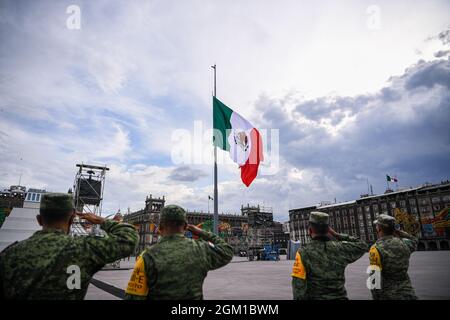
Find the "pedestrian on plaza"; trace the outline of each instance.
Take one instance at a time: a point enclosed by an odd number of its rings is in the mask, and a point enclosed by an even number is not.
[[[312,211],[309,217],[309,234],[312,240],[297,251],[292,274],[292,282],[293,296],[295,300],[330,300],[347,299],[347,295],[345,287],[345,269],[347,265],[356,261],[367,251],[368,247],[365,242],[353,237],[335,232],[329,225],[329,215],[322,212]]]
[[[79,300],[85,297],[89,283],[93,275],[107,264],[125,257],[134,251],[138,241],[138,235],[133,226],[128,224],[106,219],[93,214],[77,214],[92,224],[98,224],[105,233],[102,237],[92,235],[76,237],[69,235],[71,225],[76,214],[73,205],[73,200],[71,194],[55,193],[47,193],[42,196],[39,215],[37,217],[38,223],[42,226],[42,230],[36,232],[28,239],[14,243],[2,251],[0,255],[0,298],[7,299],[52,299]]]
[[[158,242],[145,250],[137,259],[134,270],[126,290],[126,298],[132,300],[186,300],[203,299],[202,285],[209,271],[222,267],[230,262],[233,256],[233,248],[218,236],[192,225],[187,224],[185,209],[175,205],[168,205],[161,210],[159,232],[161,236]],[[189,239],[184,235],[187,229],[200,238],[197,240]]]
[[[399,229],[396,224],[395,218],[386,214],[382,214],[374,221],[376,228],[378,239],[374,245],[370,248],[369,255],[371,269],[375,272],[380,272],[381,277],[372,277],[377,281],[378,278],[379,283],[374,283],[374,287],[371,291],[373,299],[378,300],[415,300],[417,297],[413,288],[408,274],[409,262],[411,253],[417,249],[418,239],[415,237]]]

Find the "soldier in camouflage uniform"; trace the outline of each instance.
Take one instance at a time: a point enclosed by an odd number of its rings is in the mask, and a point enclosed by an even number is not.
[[[42,195],[40,213],[37,217],[38,222],[43,228],[24,241],[17,242],[6,248],[0,253],[0,297],[4,299],[63,299],[67,300],[84,299],[91,277],[106,264],[127,256],[133,252],[137,244],[138,236],[133,226],[128,224],[102,218],[93,214],[78,214],[83,218],[94,224],[99,224],[106,233],[105,237],[93,236],[87,236],[73,237],[68,235],[75,213],[73,206],[72,196],[68,194],[51,193]],[[73,277],[78,266],[80,273],[79,282]]]
[[[229,263],[233,256],[233,248],[215,234],[203,230],[191,225],[187,225],[185,210],[175,205],[170,205],[163,208],[161,212],[159,231],[162,236],[156,244],[146,249],[138,258],[132,275],[126,290],[126,298],[132,300],[186,300],[203,299],[202,285],[209,270],[217,269]],[[186,229],[198,236],[200,240],[193,240],[184,236]]]
[[[325,300],[347,299],[347,294],[345,288],[345,269],[348,264],[352,263],[361,257],[367,251],[368,247],[366,243],[356,238],[343,234],[336,233],[328,224],[329,218],[328,214],[320,212],[311,212],[309,219],[309,233],[311,237],[311,241],[297,251],[292,274],[292,281],[293,295],[295,300]]]
[[[372,295],[375,300],[413,300],[417,299],[408,274],[409,260],[411,253],[415,251],[418,243],[418,239],[401,230],[396,230],[395,218],[389,215],[381,214],[375,222],[378,238],[377,242],[370,248],[369,256],[371,268],[375,270],[381,271],[381,281],[380,288],[375,288],[371,290]]]

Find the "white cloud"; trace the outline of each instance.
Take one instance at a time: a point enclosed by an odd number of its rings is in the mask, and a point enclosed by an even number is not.
[[[121,127],[114,123],[115,132],[108,140],[101,144],[97,150],[93,153],[92,158],[100,158],[115,159],[123,161],[127,157],[131,157],[131,150],[128,132],[124,131]]]
[[[380,31],[366,29],[367,6],[355,0],[344,5],[329,1],[313,4],[301,1],[286,1],[282,6],[272,1],[210,2],[194,1],[141,1],[112,4],[108,1],[80,2],[82,17],[81,30],[71,31],[66,28],[66,3],[2,1],[0,5],[0,134],[0,152],[9,156],[0,160],[0,186],[16,183],[22,171],[24,184],[34,187],[44,186],[55,191],[65,191],[72,184],[76,162],[107,162],[111,169],[107,176],[104,210],[114,210],[119,206],[140,209],[147,194],[166,195],[168,202],[176,202],[192,209],[207,209],[207,194],[212,194],[211,178],[203,177],[195,181],[173,181],[169,178],[177,168],[170,161],[172,130],[179,128],[193,130],[193,120],[202,120],[206,126],[211,124],[212,63],[218,63],[218,95],[225,102],[260,127],[279,128],[281,137],[282,169],[275,176],[260,176],[248,190],[242,185],[235,165],[220,166],[220,207],[229,211],[238,211],[242,203],[263,204],[274,207],[278,216],[286,216],[289,208],[325,200],[346,200],[359,192],[366,183],[362,177],[375,174],[376,170],[397,170],[405,176],[421,167],[430,158],[436,170],[424,170],[402,181],[411,183],[446,172],[440,157],[448,156],[448,137],[438,138],[435,133],[442,129],[442,103],[447,103],[445,84],[448,79],[445,64],[430,63],[436,52],[447,50],[436,35],[446,27],[449,4],[436,1],[419,3],[382,1],[378,4],[381,10],[382,23]],[[199,168],[191,167],[185,179],[194,180]],[[211,177],[212,167],[203,167],[203,171]],[[402,150],[395,157],[391,156],[394,147]],[[419,57],[425,60],[424,64],[413,65]],[[435,126],[430,130],[424,123],[425,119]],[[424,130],[421,136],[416,136],[416,130]],[[404,90],[407,82],[412,89]],[[440,80],[436,87],[431,81]]]

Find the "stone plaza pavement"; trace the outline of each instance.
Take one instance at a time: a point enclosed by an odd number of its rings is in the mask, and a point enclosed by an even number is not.
[[[293,261],[287,260],[282,256],[280,261],[256,261],[248,262],[245,258],[235,257],[231,263],[220,269],[209,272],[204,284],[204,298],[222,300],[230,299],[269,300],[275,300],[292,299],[291,282],[290,274],[292,270]],[[409,274],[419,299],[450,299],[450,251],[436,251],[432,252],[416,252],[412,254]],[[350,299],[371,299],[370,293],[366,286],[368,258],[366,253],[362,258],[347,267],[346,272],[346,288]],[[121,266],[122,270],[110,270],[98,272],[93,278],[121,290],[125,288],[131,274],[134,261],[122,261]],[[86,300],[98,300],[119,299],[119,298],[91,284],[86,295]]]

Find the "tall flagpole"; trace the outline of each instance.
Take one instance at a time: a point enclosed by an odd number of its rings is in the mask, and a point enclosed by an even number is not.
[[[213,230],[216,235],[218,234],[218,193],[217,172],[217,148],[218,147],[214,146],[214,207]],[[216,64],[213,65],[215,66],[211,66],[214,70],[214,89],[213,96],[216,97]]]

